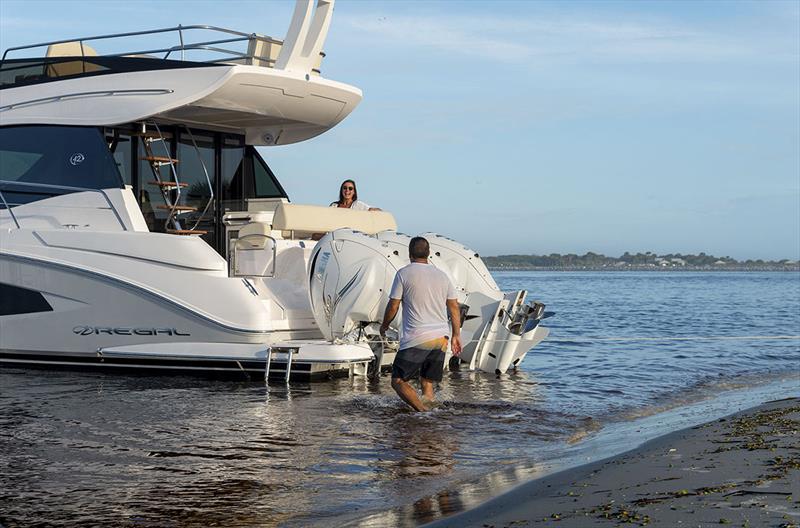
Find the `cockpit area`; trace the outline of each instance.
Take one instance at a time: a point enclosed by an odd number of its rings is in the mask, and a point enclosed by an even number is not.
[[[134,123],[117,127],[86,127],[51,125],[0,126],[0,209],[10,208],[59,195],[90,190],[130,188],[141,210],[149,231],[199,236],[225,257],[227,245],[223,217],[230,212],[264,209],[264,202],[288,202],[287,194],[267,164],[254,147],[246,145],[244,137],[240,135],[151,123]]]

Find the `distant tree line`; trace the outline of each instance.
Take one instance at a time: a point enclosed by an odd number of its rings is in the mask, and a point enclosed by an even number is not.
[[[619,257],[611,257],[588,251],[585,255],[552,253],[548,255],[506,255],[483,257],[485,264],[492,269],[674,269],[705,269],[800,270],[800,263],[787,259],[778,261],[752,260],[737,261],[729,256],[718,257],[701,252],[697,255],[691,254],[671,253],[659,255],[653,252],[635,253],[626,252]]]

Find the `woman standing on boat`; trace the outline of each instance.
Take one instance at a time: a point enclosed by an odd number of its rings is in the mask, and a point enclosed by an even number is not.
[[[373,207],[362,201],[358,200],[358,196],[355,181],[350,179],[348,179],[341,183],[338,201],[335,201],[330,204],[331,207],[348,208],[352,210],[371,211],[380,211],[381,209]]]

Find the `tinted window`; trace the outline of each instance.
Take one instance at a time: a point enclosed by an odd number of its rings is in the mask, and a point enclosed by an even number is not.
[[[116,165],[125,184],[130,185],[134,185],[132,170],[133,164],[132,159],[133,155],[132,142],[132,138],[129,133],[119,131],[115,134],[113,130],[107,130],[105,134],[105,141],[110,147]]]
[[[179,205],[194,207],[195,210],[179,215],[183,229],[197,229],[208,232],[201,237],[214,246],[216,222],[214,204],[212,198],[212,191],[216,176],[215,151],[215,136],[210,132],[194,131],[188,132],[182,128],[179,132],[179,141],[177,147],[177,157],[180,161],[177,167],[180,182],[188,185],[180,192]]]
[[[51,311],[53,311],[51,306],[40,292],[27,289],[0,283],[0,316]]]
[[[33,186],[3,184],[9,181],[24,184],[43,184],[95,189],[121,188],[122,181],[116,165],[99,129],[91,127],[35,126],[0,127],[0,185],[10,202],[23,203],[70,191],[49,189]],[[15,194],[17,199],[10,199],[8,194]]]
[[[246,209],[244,183],[245,183],[246,167],[244,138],[240,136],[223,137],[221,153],[221,211],[241,211]]]
[[[247,210],[246,200],[252,198],[288,198],[284,190],[270,169],[253,146],[243,146],[243,138],[227,138],[223,141],[222,150],[222,175],[221,202],[223,211],[242,210]]]
[[[196,68],[217,66],[219,64],[140,57],[91,56],[84,57],[52,57],[33,59],[16,59],[0,61],[0,89],[64,79],[69,78],[128,72],[169,69]]]
[[[255,189],[254,198],[270,198],[287,197],[285,192],[278,182],[274,175],[267,165],[258,153],[253,147],[248,147],[252,149],[253,159],[253,165],[255,184]]]

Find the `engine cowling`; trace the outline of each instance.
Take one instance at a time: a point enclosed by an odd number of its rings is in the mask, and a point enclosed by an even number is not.
[[[380,321],[387,302],[389,291],[396,271],[407,263],[407,258],[397,253],[374,237],[348,229],[339,229],[325,235],[317,244],[311,256],[308,272],[310,301],[313,313],[319,327],[326,339],[331,340],[341,339],[369,322]]]
[[[338,229],[327,234],[318,242],[311,255],[308,271],[310,303],[314,317],[325,338],[329,340],[358,340],[376,334],[389,298],[391,286],[397,271],[409,263],[408,247],[411,237],[394,231],[385,231],[373,236],[349,229]],[[460,243],[432,233],[425,233],[431,247],[430,263],[448,275],[456,289],[463,316],[461,334],[464,345],[462,359],[483,370],[505,370],[523,359],[528,349],[546,336],[546,330],[536,328],[540,316],[531,319],[533,325],[522,332],[517,327],[524,326],[520,315],[527,312],[523,304],[526,292],[503,294],[477,254]],[[389,337],[397,337],[402,324],[402,313],[398,313],[390,327]]]

